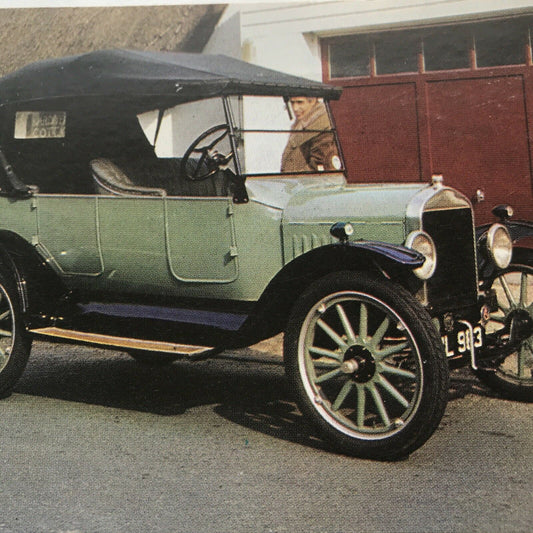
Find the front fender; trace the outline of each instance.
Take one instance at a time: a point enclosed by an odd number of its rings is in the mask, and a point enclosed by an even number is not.
[[[375,241],[356,241],[354,242],[349,242],[344,245],[354,249],[363,250],[376,256],[387,260],[410,268],[415,269],[423,265],[425,259],[423,255],[416,251],[401,245],[396,245],[388,243]]]
[[[504,221],[499,221],[499,223],[507,227],[514,244],[515,244],[522,239],[528,237],[533,237],[533,222],[525,220],[506,220]],[[486,233],[492,224],[484,224],[476,228],[476,237],[478,242]]]
[[[329,244],[314,249],[298,256],[283,267],[269,284],[239,332],[242,345],[249,345],[276,334],[284,329],[293,304],[308,286],[316,280],[329,274],[348,270],[366,272],[376,272],[403,285],[413,292],[413,286],[421,284],[412,271],[423,264],[424,258],[421,254],[404,246],[374,241],[353,241],[355,242]]]
[[[489,261],[485,257],[480,248],[489,228],[494,224],[490,223],[476,227],[476,240],[478,248],[478,271],[479,279],[485,283],[489,282],[494,276],[498,269]],[[510,221],[512,220],[501,220],[497,222],[507,227],[513,243],[513,261],[515,261],[515,257],[521,248],[518,245],[522,239],[533,237],[533,222],[522,220]]]

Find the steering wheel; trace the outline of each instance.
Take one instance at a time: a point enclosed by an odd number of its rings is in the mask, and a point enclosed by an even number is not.
[[[233,150],[226,155],[223,154],[214,149],[216,145],[224,139],[228,135],[230,130],[228,124],[220,124],[209,129],[204,132],[189,146],[182,159],[180,165],[180,175],[191,181],[201,181],[206,179],[213,175],[218,171],[220,167],[228,164],[234,156]],[[201,154],[199,160],[191,159],[191,154]],[[210,142],[204,146],[198,146],[207,138]],[[208,138],[215,137],[212,139]]]

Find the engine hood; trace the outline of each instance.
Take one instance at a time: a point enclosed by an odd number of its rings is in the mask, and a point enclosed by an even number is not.
[[[318,178],[262,180],[250,180],[247,184],[250,194],[250,200],[265,204],[283,211],[282,222],[285,233],[311,233],[322,241],[329,240],[329,227],[336,222],[351,222],[355,230],[353,239],[364,239],[384,241],[399,244],[405,240],[406,219],[409,206],[421,191],[428,189],[428,184],[375,184],[369,185],[347,184],[343,178],[335,175],[323,175]]]
[[[312,249],[336,242],[328,231],[335,222],[350,222],[355,230],[350,240],[378,241],[398,245],[404,244],[409,233],[422,227],[423,212],[438,211],[456,208],[472,208],[467,199],[456,190],[443,186],[442,182],[401,184],[393,183],[371,184],[347,184],[343,176],[326,174],[315,177],[280,179],[252,179],[247,182],[250,200],[281,211],[281,220],[285,261],[289,261]]]

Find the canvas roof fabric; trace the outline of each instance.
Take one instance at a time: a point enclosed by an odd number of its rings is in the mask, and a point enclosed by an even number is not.
[[[249,63],[221,55],[127,50],[99,50],[79,55],[41,61],[30,64],[0,79],[0,105],[24,102],[88,96],[97,97],[128,97],[132,99],[167,102],[173,105],[180,103],[217,96],[241,94],[283,96],[314,96],[337,100],[342,92],[339,88],[253,65]]]

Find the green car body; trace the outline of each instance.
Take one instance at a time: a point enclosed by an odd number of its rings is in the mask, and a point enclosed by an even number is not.
[[[338,147],[338,168],[286,173],[279,172],[280,150],[292,133],[289,99],[304,95],[312,100],[340,97],[337,89],[219,57],[108,51],[32,65],[0,81],[1,159],[3,170],[0,203],[0,391],[9,393],[23,370],[33,338],[91,343],[127,351],[139,360],[167,362],[178,356],[209,357],[224,349],[249,345],[283,332],[286,369],[300,408],[315,424],[319,433],[343,452],[374,458],[399,458],[419,447],[436,429],[446,405],[449,363],[488,372],[512,353],[518,353],[518,389],[530,394],[529,360],[519,348],[529,341],[532,327],[524,280],[520,282],[519,308],[505,313],[496,332],[487,328],[491,314],[501,310],[490,286],[480,287],[478,265],[493,270],[495,280],[510,264],[511,242],[504,226],[496,224],[476,240],[471,202],[436,177],[429,184],[347,184]],[[271,112],[258,99],[270,97]],[[256,116],[246,121],[247,110]]]
[[[426,185],[382,185],[374,187],[347,185],[341,176],[321,176],[320,178],[298,177],[288,179],[262,178],[260,183],[248,183],[250,201],[244,204],[234,204],[231,197],[223,198],[80,196],[56,195],[35,193],[31,198],[14,201],[1,197],[2,225],[33,245],[58,276],[72,289],[127,291],[142,294],[154,291],[178,297],[220,298],[252,302],[257,300],[279,271],[297,257],[316,248],[336,242],[329,230],[335,222],[350,222],[356,229],[352,238],[403,245],[410,230],[420,229],[420,220],[407,219],[407,208]],[[354,213],[353,205],[364,206]]]

